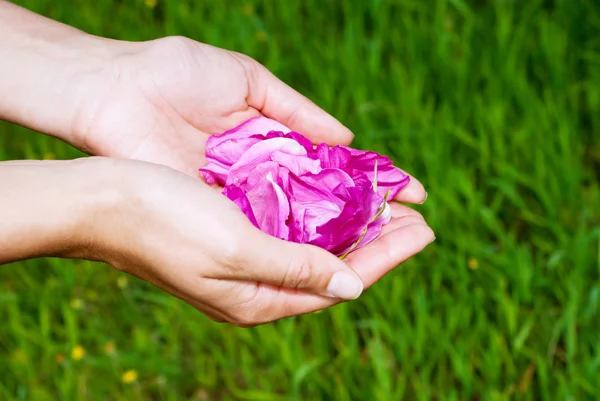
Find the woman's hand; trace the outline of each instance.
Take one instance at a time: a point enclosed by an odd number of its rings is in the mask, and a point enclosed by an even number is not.
[[[334,118],[277,78],[262,65],[245,55],[217,48],[182,37],[170,37],[144,42],[118,41],[92,36],[70,27],[44,18],[12,4],[0,0],[0,58],[10,60],[10,63],[0,63],[0,94],[11,94],[0,97],[0,117],[57,137],[92,155],[137,159],[165,165],[199,178],[198,169],[204,165],[205,144],[209,135],[226,131],[250,118],[263,114],[308,137],[315,143],[350,144],[354,135]],[[402,192],[401,201],[419,203],[425,199],[425,189],[415,178]]]
[[[351,266],[320,248],[283,241],[263,233],[254,227],[232,202],[200,181],[171,169],[146,163],[105,159],[94,161],[97,169],[119,181],[123,197],[115,212],[101,217],[100,230],[96,231],[93,248],[101,255],[101,259],[120,269],[143,279],[184,300],[214,320],[231,322],[241,326],[251,326],[322,309],[359,296],[364,288],[361,275],[369,286],[388,270],[367,271],[371,259],[390,269],[422,249],[433,240],[433,234],[420,215],[408,208],[395,207],[396,218],[386,228],[381,239],[365,252],[357,252],[350,257]]]
[[[114,55],[107,67],[99,76],[94,95],[89,97],[76,116],[72,142],[87,152],[95,155],[116,156],[160,163],[195,176],[204,162],[205,143],[210,134],[223,132],[261,114],[268,116],[308,136],[315,142],[327,142],[331,144],[349,144],[354,137],[349,130],[309,100],[282,82],[256,61],[244,55],[204,44],[182,37],[168,37],[142,43],[110,42]]]
[[[350,265],[322,249],[283,241],[267,235],[254,227],[232,202],[199,180],[166,167],[143,162],[103,158],[88,158],[65,162],[0,162],[0,185],[13,189],[0,199],[0,220],[6,223],[0,236],[0,263],[42,256],[55,256],[104,261],[121,270],[144,279],[192,305],[214,320],[231,322],[240,326],[251,326],[322,309],[359,296],[365,286],[369,286],[399,263],[423,249],[434,238],[431,230],[417,213],[401,206],[394,207],[394,218],[380,238],[347,258]]]
[[[222,132],[262,113],[310,136],[314,141],[349,144],[353,137],[349,130],[306,98],[282,82],[261,65],[247,56],[199,43],[183,37],[170,37],[144,42],[127,42],[96,37],[37,15],[10,3],[0,0],[0,57],[12,60],[0,66],[0,93],[13,92],[11,99],[0,99],[0,116],[60,138],[93,155],[132,158],[164,164],[196,176],[203,163],[204,145],[209,134]]]

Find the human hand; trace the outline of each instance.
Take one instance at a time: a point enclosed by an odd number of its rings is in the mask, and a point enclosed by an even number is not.
[[[360,295],[364,284],[368,287],[394,266],[424,248],[432,239],[432,232],[417,213],[401,206],[395,206],[393,212],[396,217],[384,229],[381,239],[348,256],[349,266],[330,253],[317,247],[282,241],[255,228],[234,204],[199,180],[166,167],[143,162],[104,158],[89,158],[72,161],[24,161],[0,163],[0,182],[12,189],[0,199],[0,218],[3,222],[3,230],[0,234],[0,264],[42,256],[66,257],[102,261],[151,283],[192,305],[213,320],[230,322],[239,326],[248,327],[319,310]],[[45,202],[37,201],[42,195]]]
[[[0,240],[0,264],[42,256],[67,257],[103,261],[123,271],[141,278],[184,300],[214,320],[225,321],[246,327],[318,310],[360,295],[363,289],[362,279],[368,287],[398,263],[419,251],[432,240],[432,233],[419,215],[411,209],[396,205],[392,213],[396,217],[385,227],[381,239],[348,256],[348,265],[330,253],[317,247],[282,241],[255,228],[234,204],[199,180],[166,167],[143,162],[105,158],[89,158],[72,161],[21,161],[0,163],[0,183],[12,188],[0,201],[0,218],[4,222]],[[36,199],[43,195],[45,201],[40,204]],[[376,269],[366,259],[374,259]]]
[[[259,114],[265,115],[306,136],[315,143],[348,144],[354,139],[352,133],[334,118],[277,78],[258,62],[244,55],[203,44],[181,37],[170,37],[144,42],[131,42],[111,40],[90,35],[39,16],[10,3],[0,1],[0,57],[10,59],[11,63],[0,63],[0,93],[12,94],[0,98],[0,117],[57,137],[92,155],[137,159],[166,165],[199,178],[198,168],[203,166],[205,142],[210,134],[223,132]],[[410,185],[403,190],[402,201],[421,202],[425,197],[423,186],[413,177]]]
[[[364,284],[369,287],[384,274],[399,263],[423,249],[433,238],[433,233],[418,213],[407,207],[393,205],[393,221],[385,227],[380,240],[368,245],[361,251],[349,255],[346,263],[320,248],[283,241],[263,233],[254,227],[234,204],[200,181],[171,169],[146,163],[108,159],[86,161],[89,171],[86,175],[99,177],[107,188],[117,183],[119,199],[112,211],[99,216],[89,242],[94,258],[102,260],[126,272],[142,278],[190,304],[214,320],[230,322],[246,327],[319,310],[360,295]]]
[[[71,140],[90,154],[143,160],[166,165],[195,176],[204,162],[205,143],[210,134],[223,132],[251,118],[263,114],[302,132],[315,142],[342,143],[349,144],[353,137],[349,130],[309,100],[279,80],[264,67],[247,56],[201,43],[182,37],[168,37],[146,42],[105,42],[114,54],[108,68],[97,75],[98,82],[93,93],[80,108]]]

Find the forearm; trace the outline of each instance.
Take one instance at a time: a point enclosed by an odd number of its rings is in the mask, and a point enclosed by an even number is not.
[[[79,111],[78,106],[89,93],[94,84],[94,75],[108,57],[105,40],[84,33],[73,28],[38,15],[4,0],[0,0],[0,118],[62,139],[68,142],[72,142]]]
[[[106,197],[101,194],[107,191],[98,187],[98,178],[90,175],[89,162],[75,161],[17,161],[0,163],[0,264],[27,259],[47,256],[93,258],[94,218],[102,209],[102,205],[107,205]]]

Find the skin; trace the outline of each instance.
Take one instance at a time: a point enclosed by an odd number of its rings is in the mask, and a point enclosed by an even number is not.
[[[424,249],[435,237],[419,212],[398,203],[392,204],[392,219],[378,239],[341,260],[320,248],[281,241],[255,229],[233,203],[202,181],[197,169],[202,166],[206,140],[211,133],[220,133],[258,115],[265,115],[309,137],[315,143],[350,144],[354,135],[331,116],[275,77],[267,69],[247,56],[179,37],[168,37],[146,42],[124,42],[95,37],[0,0],[0,59],[12,61],[0,64],[0,118],[60,139],[96,157],[67,161],[17,161],[0,163],[0,186],[11,190],[0,199],[0,263],[45,256],[99,260],[153,284],[197,308],[212,319],[249,327],[296,315],[317,311],[356,297],[399,264]],[[421,203],[427,198],[423,186],[415,179],[396,197],[398,202]]]

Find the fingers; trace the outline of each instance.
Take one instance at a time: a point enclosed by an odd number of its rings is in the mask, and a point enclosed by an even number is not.
[[[422,215],[416,210],[412,209],[412,208],[402,204],[395,202],[390,202],[389,204],[391,209],[391,213],[392,217],[397,218],[409,215],[412,215],[420,217],[423,219]],[[385,228],[387,225],[383,227]]]
[[[346,259],[347,263],[359,274],[367,289],[397,266],[421,251],[435,239],[434,233],[422,219],[418,222],[419,216],[409,215],[395,220],[392,225],[395,229],[355,252],[349,255]],[[315,296],[311,294],[294,293],[286,290],[280,292],[277,304],[280,317],[284,317],[308,313],[327,308],[341,302],[341,300],[329,299]]]
[[[291,129],[305,135],[314,143],[326,142],[330,145],[349,145],[355,136],[336,119],[320,108],[307,98],[296,91],[280,80],[266,68],[252,59],[242,54],[233,53],[246,69],[249,83],[249,91],[247,101],[250,106],[268,117],[277,121]],[[403,202],[420,204],[426,200],[427,194],[422,184],[412,176],[409,184],[397,195],[396,200]]]
[[[210,278],[251,281],[269,284],[290,289],[295,289],[314,294],[348,300],[357,298],[363,292],[363,284],[355,271],[333,254],[317,247],[284,241],[260,232],[248,230],[243,236],[244,243],[225,264],[228,268],[214,274]]]
[[[239,54],[234,54],[242,63],[246,69],[249,82],[248,104],[259,111],[264,115],[279,122],[309,138],[314,143],[326,142],[330,145],[349,145],[355,136],[336,119],[305,97],[280,80],[266,68],[249,57]]]
[[[348,256],[347,263],[354,268],[368,288],[384,276],[401,263],[420,252],[436,238],[431,228],[424,222],[413,223],[396,229],[382,236],[358,251]]]
[[[380,279],[395,267],[424,249],[435,238],[432,231],[424,222],[414,222],[403,225],[407,220],[414,220],[418,217],[410,215],[396,220],[397,228],[357,251],[349,255],[347,259],[349,263],[361,277],[364,282],[368,287]],[[310,313],[330,307],[344,300],[328,298],[296,290],[265,285],[261,287],[258,293],[253,294],[253,302],[249,303],[254,311],[260,310],[260,313],[253,312],[255,324],[261,324],[287,317]],[[401,219],[408,219],[402,223]]]
[[[402,202],[410,203],[415,204],[420,204],[424,203],[427,197],[427,194],[423,185],[415,178],[410,174],[410,179],[409,184],[398,193],[394,200]]]
[[[228,267],[223,273],[203,280],[212,278],[211,292],[232,294],[218,302],[223,304],[218,308],[228,321],[243,327],[250,327],[289,317],[308,313],[327,308],[345,300],[354,298],[363,290],[363,283],[369,287],[395,267],[424,249],[435,237],[419,213],[404,205],[392,204],[392,213],[395,217],[386,225],[380,237],[347,257],[348,266],[333,255],[318,248],[286,242],[266,235],[253,238],[253,233],[245,233],[246,245],[235,254],[245,256],[236,260],[230,259]],[[332,278],[339,273],[348,274],[351,280],[361,277],[358,294],[352,292],[356,290],[353,283],[341,290],[347,294],[332,294]]]
[[[378,238],[379,238],[399,228],[407,226],[414,224],[425,224],[424,220],[421,216],[415,215],[407,215],[402,217],[397,218],[393,218],[390,222],[383,227],[381,232]]]
[[[322,249],[313,246],[297,244],[278,240],[272,237],[266,239],[263,247],[255,247],[250,260],[257,260],[261,262],[251,270],[248,279],[280,286],[286,288],[300,290],[320,295],[350,300],[359,297],[363,290],[363,284],[357,274],[349,266],[334,255]]]

